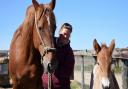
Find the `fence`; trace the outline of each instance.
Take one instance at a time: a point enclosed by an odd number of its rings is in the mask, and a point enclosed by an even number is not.
[[[74,50],[75,60],[75,64],[74,79],[77,80],[81,85],[81,89],[89,89],[85,87],[88,85],[88,87],[90,83],[90,79],[93,66],[95,62],[94,58],[92,57],[96,55],[93,54],[95,54],[93,50]],[[123,67],[123,62],[119,60],[123,60],[123,61],[128,59],[128,49],[116,49],[115,51],[114,49],[113,58],[115,64],[117,62],[118,67],[121,68]],[[127,78],[122,78],[122,77],[121,73],[117,73],[119,74],[116,74],[116,76],[118,83],[120,87],[120,89],[126,89],[128,88],[128,80],[126,83],[125,81],[125,85],[123,82],[123,88],[122,87],[122,79],[126,79]],[[4,64],[8,63],[8,51],[3,51],[5,52],[1,51],[3,52],[0,51],[0,63],[4,63]],[[126,70],[121,70],[125,75],[125,72],[124,71]],[[7,70],[9,69],[5,68],[3,69]],[[128,65],[127,67],[127,72],[128,70]],[[112,66],[115,67],[115,65]],[[119,61],[119,65],[118,63]],[[123,77],[125,77],[124,75]]]
[[[95,60],[93,56],[95,56],[93,51],[92,50],[88,52],[87,50],[85,51],[74,51],[76,63],[75,66],[74,79],[80,82],[81,84],[81,89],[88,89],[90,88],[85,88],[86,86],[90,84],[90,79],[93,66],[94,66]],[[124,70],[124,60],[125,62],[128,58],[128,51],[127,49],[123,50],[125,49],[121,50],[123,49],[117,49],[119,50],[115,50],[113,54],[113,61],[112,68],[114,69],[117,81],[119,85],[120,89],[127,89],[128,87],[128,80],[125,79],[127,78],[124,78],[125,77],[128,77],[127,75],[128,75],[128,67],[127,65],[127,70]],[[122,77],[122,73],[123,74],[123,79]],[[126,72],[127,74],[125,74]]]
[[[85,89],[85,86],[86,88],[88,84],[89,86],[91,74],[94,63],[94,61],[93,57],[85,56],[82,55],[82,56],[75,55],[75,67],[74,76],[74,80],[78,81],[78,83],[79,81],[81,85],[81,89]]]

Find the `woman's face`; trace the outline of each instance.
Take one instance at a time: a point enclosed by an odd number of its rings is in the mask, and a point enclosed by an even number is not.
[[[63,40],[67,40],[68,41],[70,37],[71,31],[70,30],[66,28],[62,28],[60,32],[60,38]]]

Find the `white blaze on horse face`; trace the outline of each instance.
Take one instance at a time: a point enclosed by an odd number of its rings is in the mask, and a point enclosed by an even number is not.
[[[105,87],[109,87],[110,83],[109,79],[104,77],[103,77],[101,81],[101,82],[104,88]]]
[[[50,19],[47,15],[46,18],[47,16],[48,26],[50,26]]]

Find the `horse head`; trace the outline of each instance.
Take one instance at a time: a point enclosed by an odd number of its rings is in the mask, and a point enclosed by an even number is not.
[[[94,48],[96,52],[97,57],[96,60],[96,64],[93,71],[95,77],[95,74],[97,71],[100,77],[100,80],[99,80],[101,83],[103,89],[109,89],[110,87],[110,78],[111,70],[112,56],[113,50],[115,46],[115,42],[113,39],[112,41],[109,47],[108,47],[104,44],[102,44],[102,46],[99,45],[96,39],[94,39],[93,44]]]
[[[46,66],[48,67],[49,64],[50,69],[53,63],[54,63],[55,57],[55,53],[56,51],[54,43],[54,35],[56,27],[55,15],[54,15],[53,11],[55,6],[56,0],[52,0],[49,4],[39,4],[36,0],[32,0],[33,5],[34,7],[35,13],[34,20],[35,18],[34,30],[33,35],[34,45],[37,50],[39,50],[40,53]]]

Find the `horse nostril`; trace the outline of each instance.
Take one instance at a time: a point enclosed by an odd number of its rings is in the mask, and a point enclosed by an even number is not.
[[[42,27],[38,27],[40,31],[42,28]]]

